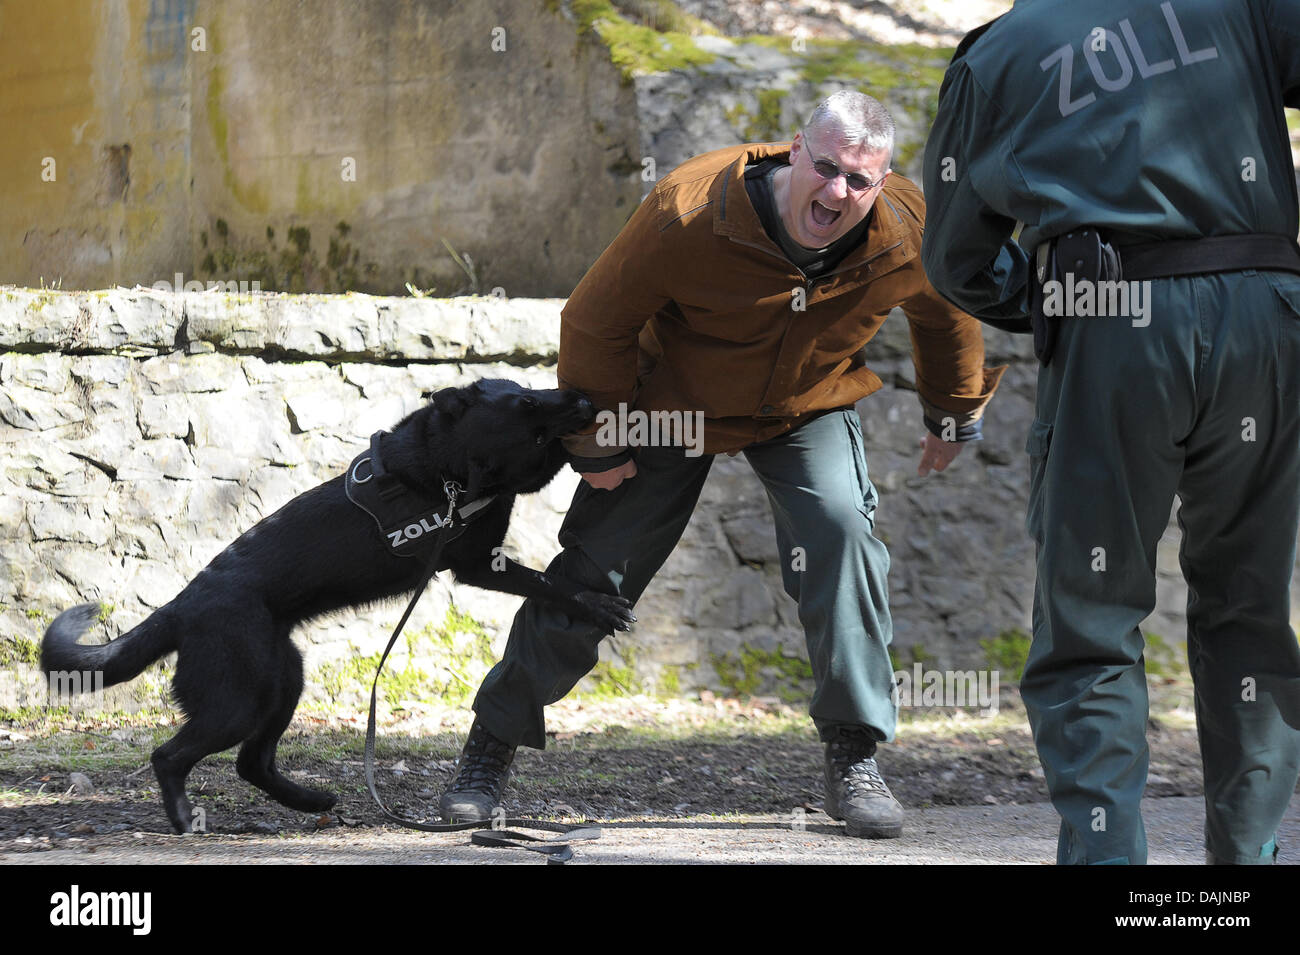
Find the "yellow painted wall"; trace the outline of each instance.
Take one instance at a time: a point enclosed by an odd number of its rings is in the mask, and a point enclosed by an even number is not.
[[[182,26],[192,4],[181,0],[46,0],[0,5],[0,229],[0,281],[23,284],[52,283],[93,286],[140,280],[175,264],[185,265],[188,225],[188,85]]]
[[[626,171],[638,141],[634,100],[602,48],[544,0],[346,0],[300,3],[290,0],[16,0],[0,4],[0,283],[90,288],[185,279],[259,280],[265,289],[403,292],[406,281],[445,294],[468,290],[469,277],[447,246],[470,265],[483,292],[499,285],[509,295],[566,295],[640,198],[639,181]],[[45,156],[54,159],[54,182],[42,181]]]

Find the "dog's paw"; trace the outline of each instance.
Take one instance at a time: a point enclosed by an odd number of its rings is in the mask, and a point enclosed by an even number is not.
[[[576,595],[573,599],[581,608],[581,617],[603,628],[607,633],[613,631],[629,631],[632,623],[637,619],[632,612],[632,602],[621,596],[613,596],[594,591],[586,591]]]
[[[338,797],[333,793],[320,790],[306,789],[308,795],[303,798],[300,808],[310,812],[324,812],[330,810],[336,805]]]

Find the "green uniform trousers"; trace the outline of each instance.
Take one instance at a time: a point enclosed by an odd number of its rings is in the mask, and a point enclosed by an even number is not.
[[[809,711],[825,738],[835,724],[867,725],[881,741],[892,740],[896,723],[892,669],[886,648],[893,634],[887,604],[888,553],[872,534],[877,495],[868,478],[858,415],[852,408],[828,412],[779,437],[750,446],[743,453],[765,487],[773,511],[785,591],[797,601],[816,687]],[[636,454],[637,475],[608,492],[580,484],[558,536],[563,549],[547,569],[602,592],[620,594],[635,602],[676,546],[691,517],[713,460],[711,454],[688,458],[680,448],[640,448]],[[517,612],[502,661],[487,675],[473,705],[481,722],[497,737],[512,744],[545,747],[544,706],[561,698],[595,665],[602,632],[541,601],[530,599]]]
[[[1300,275],[1244,271],[1150,281],[1150,324],[1139,328],[1128,316],[1062,318],[1056,354],[1039,375],[1036,419],[1027,443],[1032,465],[1028,528],[1037,545],[1034,637],[1021,689],[1052,798],[1061,818],[1059,863],[1145,863],[1147,850],[1139,803],[1146,781],[1148,704],[1140,623],[1155,607],[1156,550],[1177,493],[1182,533],[1181,566],[1188,584],[1187,649],[1204,771],[1207,849],[1218,861],[1270,863],[1276,851],[1275,834],[1300,773],[1300,652],[1289,620],[1289,587],[1295,563],[1300,484]]]

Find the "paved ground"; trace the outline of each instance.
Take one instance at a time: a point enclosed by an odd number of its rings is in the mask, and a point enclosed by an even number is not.
[[[1049,803],[1017,806],[949,807],[912,811],[904,836],[896,840],[855,840],[840,835],[839,827],[818,813],[807,814],[804,831],[793,830],[789,816],[620,821],[606,822],[600,841],[576,844],[576,863],[715,863],[988,864],[1047,864],[1054,860],[1057,822]],[[428,834],[383,827],[358,829],[336,828],[302,836],[123,836],[121,842],[94,849],[66,849],[0,854],[0,865],[247,864],[408,864],[461,863],[482,865],[542,862],[536,854],[470,846],[467,834]],[[1151,864],[1202,865],[1203,800],[1189,796],[1144,800]],[[1292,803],[1278,838],[1282,845],[1300,850],[1300,795]],[[1300,854],[1294,850],[1280,861],[1297,864]]]

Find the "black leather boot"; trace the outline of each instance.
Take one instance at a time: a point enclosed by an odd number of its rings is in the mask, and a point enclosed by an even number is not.
[[[846,822],[846,835],[864,838],[895,838],[901,835],[905,809],[892,795],[880,774],[874,757],[876,741],[865,727],[839,726],[832,740],[826,743],[825,760],[826,795],[824,806],[828,817]]]
[[[458,765],[457,774],[440,801],[440,811],[444,822],[477,822],[489,820],[494,809],[501,805],[501,799],[509,778],[516,747],[501,741],[475,720],[472,726]]]

